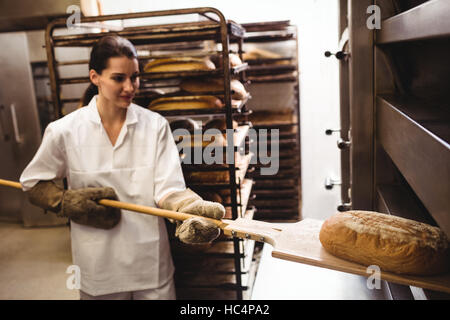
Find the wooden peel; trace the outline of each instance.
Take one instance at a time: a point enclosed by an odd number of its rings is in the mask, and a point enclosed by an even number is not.
[[[133,204],[114,200],[106,199],[102,199],[96,202],[100,204],[111,207],[152,215],[171,219],[183,221],[189,218],[198,217],[198,216],[190,214],[167,210],[151,207]],[[17,182],[1,179],[0,180],[0,185],[12,187],[19,189],[23,189],[22,188],[21,184]],[[219,227],[222,228],[224,221],[203,217],[205,219],[214,223]]]
[[[234,220],[218,220],[202,217],[216,224],[226,235],[268,243],[273,246],[272,257],[292,261],[368,277],[374,276],[372,272],[365,266],[338,258],[327,252],[322,246],[319,240],[319,234],[323,221],[312,219],[305,219],[296,223],[277,224],[241,218]],[[410,276],[381,271],[379,275],[380,279],[401,284],[413,286],[450,293],[450,273],[434,276]],[[102,199],[97,202],[106,206],[182,221],[192,217],[199,217],[194,215],[167,210],[106,199]],[[0,185],[21,189],[21,183],[0,179]]]

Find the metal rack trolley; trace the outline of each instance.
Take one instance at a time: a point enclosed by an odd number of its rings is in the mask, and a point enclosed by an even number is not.
[[[251,84],[267,84],[269,89],[273,84],[285,83],[293,85],[293,98],[292,105],[281,106],[293,109],[293,119],[288,121],[283,120],[277,114],[279,106],[274,103],[263,110],[272,112],[270,122],[253,123],[254,129],[279,129],[279,143],[280,167],[278,173],[273,176],[263,176],[258,174],[258,169],[249,175],[255,180],[255,198],[252,202],[258,209],[255,219],[285,221],[296,221],[300,219],[301,213],[300,146],[300,128],[298,62],[298,49],[297,28],[288,21],[268,21],[242,24],[246,31],[244,39],[244,52],[249,44],[259,48],[262,44],[288,44],[294,46],[295,52],[283,53],[277,58],[263,58],[248,60],[249,68],[247,75]],[[255,107],[253,115],[258,113]],[[250,93],[254,94],[250,86]],[[258,162],[257,167],[262,166]]]

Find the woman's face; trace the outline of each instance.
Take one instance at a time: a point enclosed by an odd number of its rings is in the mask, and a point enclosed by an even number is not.
[[[109,58],[106,69],[103,70],[101,74],[99,74],[94,70],[90,70],[90,77],[92,82],[98,87],[99,95],[111,105],[121,108],[127,108],[134,97],[139,86],[139,67],[137,59],[125,57],[115,57]]]

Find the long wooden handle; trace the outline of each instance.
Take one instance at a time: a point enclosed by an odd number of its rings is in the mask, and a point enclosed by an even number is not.
[[[198,217],[200,216],[185,213],[162,209],[146,206],[123,202],[114,200],[106,199],[102,199],[97,202],[106,206],[147,214],[176,220],[183,221],[189,218]],[[22,189],[21,184],[17,182],[1,179],[0,180],[0,185]],[[213,219],[205,217],[201,217],[215,224],[222,229],[228,225],[220,220]]]
[[[147,214],[160,217],[182,221],[191,218],[196,217],[200,216],[196,215],[179,212],[152,207],[123,202],[114,200],[106,199],[101,199],[97,203],[107,206]],[[204,217],[202,218],[214,223],[219,227],[223,228],[227,225],[220,220]]]
[[[11,181],[2,179],[0,179],[0,185],[2,185],[12,187],[19,189],[22,189],[22,187],[20,183],[18,182]]]

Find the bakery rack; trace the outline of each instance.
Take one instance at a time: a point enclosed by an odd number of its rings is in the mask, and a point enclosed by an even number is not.
[[[54,108],[53,118],[57,119],[77,108],[82,94],[89,83],[87,68],[89,49],[102,36],[114,34],[126,37],[136,46],[141,66],[151,59],[179,57],[207,57],[217,53],[221,58],[220,64],[215,70],[199,71],[141,72],[141,87],[135,100],[137,104],[146,106],[156,98],[182,96],[187,93],[174,90],[182,79],[200,79],[206,77],[218,77],[224,79],[223,90],[208,93],[220,98],[224,104],[224,108],[157,111],[169,120],[189,118],[202,120],[224,119],[227,129],[233,130],[234,136],[223,149],[230,148],[240,160],[222,165],[192,164],[182,164],[187,186],[200,194],[216,190],[222,191],[226,196],[222,204],[226,207],[228,219],[242,217],[252,219],[255,211],[249,204],[252,194],[253,181],[247,177],[247,172],[251,171],[250,156],[245,146],[248,141],[247,134],[251,124],[247,119],[251,112],[247,107],[248,97],[232,105],[230,79],[238,79],[246,85],[245,71],[249,67],[246,63],[230,68],[230,44],[237,46],[236,54],[242,55],[244,28],[233,21],[227,21],[221,12],[214,8],[203,7],[184,9],[135,13],[81,18],[80,25],[88,23],[89,27],[78,29],[74,32],[67,32],[65,19],[58,19],[49,23],[46,30],[46,46],[52,101]],[[186,246],[172,236],[170,241],[175,268],[175,281],[178,299],[242,299],[249,298],[257,267],[257,260],[254,256],[254,240],[243,240],[222,235],[209,246]],[[225,180],[205,183],[201,181],[191,183],[188,178],[196,172],[226,176]],[[114,22],[119,22],[120,28],[113,31],[107,29]],[[169,234],[173,235],[174,226],[168,223]],[[238,122],[238,128],[233,128],[235,118]],[[168,24],[169,18],[175,18],[175,22]],[[198,149],[203,146],[191,146]]]
[[[263,165],[259,160],[255,169],[250,175],[255,181],[255,199],[251,201],[258,209],[254,219],[276,221],[291,222],[299,220],[301,215],[300,144],[299,107],[298,53],[297,28],[288,21],[268,21],[242,24],[246,31],[244,39],[244,51],[248,54],[244,60],[250,65],[246,75],[250,81],[249,92],[257,99],[264,91],[264,97],[258,101],[249,101],[253,112],[249,118],[256,130],[267,129],[268,133],[272,129],[279,129],[279,170],[277,174],[264,176],[260,174],[260,169]],[[264,53],[252,57],[250,51],[255,50],[267,50],[267,57]],[[284,92],[286,88],[292,88],[286,93],[289,97],[288,102],[276,92]],[[269,146],[274,142],[268,137]]]

